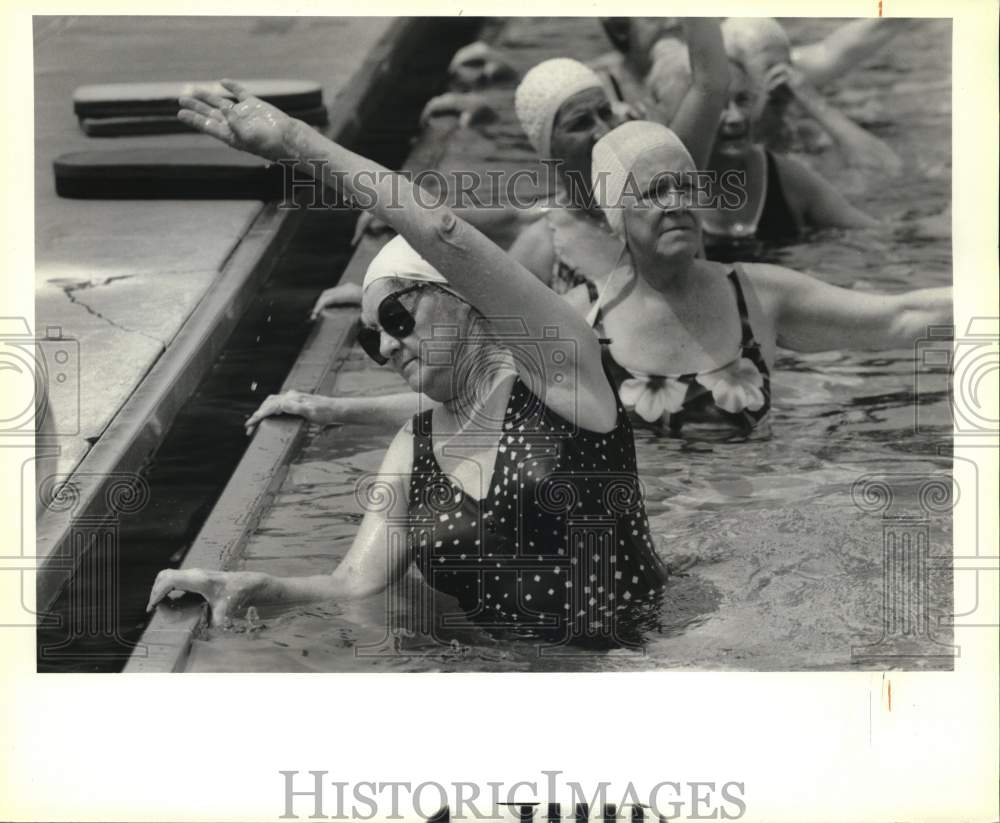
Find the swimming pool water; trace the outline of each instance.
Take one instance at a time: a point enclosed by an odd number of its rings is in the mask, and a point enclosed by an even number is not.
[[[258,616],[225,630],[210,630],[193,644],[190,671],[475,671],[677,669],[811,670],[816,669],[950,668],[949,631],[943,618],[953,612],[950,508],[927,505],[927,490],[936,495],[951,484],[951,423],[945,368],[917,365],[919,352],[842,352],[809,355],[782,352],[775,370],[771,430],[744,441],[690,432],[678,438],[658,438],[638,431],[636,444],[648,511],[661,553],[675,571],[663,599],[664,631],[649,638],[644,653],[623,649],[610,654],[541,658],[532,643],[498,642],[470,627],[456,629],[440,642],[386,631],[413,604],[379,596],[357,603],[329,604]],[[844,286],[892,291],[951,283],[950,190],[950,23],[930,20],[899,37],[883,54],[830,89],[830,98],[889,143],[906,162],[904,177],[888,182],[843,171],[831,150],[808,159],[860,206],[894,224],[879,230],[824,232],[770,254],[770,258]],[[291,468],[277,499],[247,548],[244,567],[279,574],[316,574],[331,571],[349,547],[362,513],[353,493],[356,479],[376,469],[392,431],[369,427],[338,427],[315,433]],[[926,541],[929,569],[921,596],[930,632],[901,637],[893,625],[883,640],[885,552],[905,540]],[[599,24],[590,18],[507,22],[498,39],[523,69],[543,58],[566,52],[585,60],[607,49]],[[529,153],[508,111],[483,133],[454,136],[450,155],[492,164],[522,161]],[[403,389],[397,376],[374,367],[356,350],[336,383],[337,394],[369,394]],[[784,21],[794,39],[810,40],[836,24],[826,20]],[[892,506],[885,511],[877,507],[879,482],[892,488]],[[510,89],[490,94],[509,102]]]

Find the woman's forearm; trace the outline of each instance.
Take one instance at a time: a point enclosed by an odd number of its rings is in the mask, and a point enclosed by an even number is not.
[[[866,165],[862,158],[878,158],[879,164],[887,173],[894,174],[898,172],[901,162],[896,154],[880,139],[870,134],[851,120],[838,109],[826,102],[818,92],[810,86],[803,86],[792,90],[796,100],[805,110],[829,135],[833,139],[848,165]]]
[[[306,401],[310,408],[305,416],[312,422],[322,425],[329,425],[334,423],[372,425],[392,425],[397,427],[404,424],[423,409],[431,408],[437,404],[431,399],[413,392],[405,392],[397,394],[371,397],[329,397],[313,395]]]
[[[418,251],[423,253],[423,247],[431,242],[444,215],[454,218],[449,208],[441,203],[439,196],[421,192],[406,176],[392,171],[370,159],[349,150],[325,137],[302,121],[290,119],[283,140],[287,159],[295,162],[302,172],[315,176],[319,171],[325,182],[353,199],[358,207],[367,210],[405,236]]]
[[[517,316],[524,321],[526,333],[532,337],[555,325],[565,337],[574,339],[585,346],[594,340],[591,330],[575,312],[567,310],[562,299],[540,284],[538,279],[472,226],[457,217],[451,209],[435,202],[405,176],[394,172],[331,141],[300,121],[291,120],[282,138],[285,155],[307,174],[321,174],[330,185],[360,200],[359,205],[396,229],[423,258],[440,272],[474,306],[487,308],[499,315]]]
[[[669,125],[677,134],[688,149],[698,168],[703,168],[710,157],[720,116],[726,104],[729,82],[729,69],[719,21],[713,18],[686,18],[683,25],[687,40],[692,82]]]
[[[839,27],[823,40],[793,49],[793,61],[815,85],[820,86],[851,70],[882,48],[901,31],[913,25],[914,21],[873,18],[852,21]]]
[[[299,577],[279,577],[268,575],[268,579],[258,595],[254,596],[253,603],[264,605],[290,605],[359,599],[376,592],[358,586],[351,576],[334,573]]]
[[[898,296],[898,312],[887,332],[886,346],[910,347],[917,340],[927,336],[929,327],[936,326],[950,326],[953,322],[953,293],[951,287],[940,287],[912,291]]]
[[[724,98],[728,92],[729,80],[729,67],[719,19],[714,18],[684,18],[682,24],[689,54],[692,84],[706,91],[718,94]]]

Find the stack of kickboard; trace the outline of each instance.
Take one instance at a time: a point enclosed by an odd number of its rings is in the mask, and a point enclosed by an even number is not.
[[[232,95],[217,82],[149,82],[82,86],[75,90],[73,97],[74,111],[85,134],[96,137],[190,132],[191,128],[177,119],[179,96],[191,96],[195,90],[204,90],[232,100]],[[313,82],[300,80],[246,80],[241,82],[251,94],[310,124],[321,125],[326,123],[327,112],[322,103],[322,88]]]
[[[280,199],[284,192],[283,168],[207,139],[205,147],[154,145],[124,149],[76,152],[58,157],[54,163],[56,193],[61,197],[93,199]],[[153,135],[192,131],[176,118],[179,96],[189,96],[196,88],[232,98],[218,83],[159,82],[82,86],[73,95],[74,110],[85,133],[92,136]],[[304,121],[318,126],[328,120],[320,85],[302,80],[240,80],[250,93]]]

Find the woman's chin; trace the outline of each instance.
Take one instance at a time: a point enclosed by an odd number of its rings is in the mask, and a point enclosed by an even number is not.
[[[689,229],[682,230],[671,230],[661,235],[656,248],[657,257],[664,261],[676,262],[682,259],[693,258],[697,253],[699,246],[696,231]]]
[[[750,142],[745,138],[741,138],[736,140],[717,139],[713,152],[718,155],[729,158],[739,158],[747,155],[750,149]]]

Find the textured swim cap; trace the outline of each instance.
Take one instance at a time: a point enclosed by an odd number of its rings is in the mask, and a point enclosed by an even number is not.
[[[745,63],[752,62],[770,47],[776,47],[786,52],[790,60],[791,44],[786,31],[775,18],[727,18],[721,25],[725,47],[728,55]]]
[[[599,76],[591,69],[578,61],[567,58],[554,58],[540,63],[529,70],[517,88],[515,96],[515,108],[518,119],[530,142],[541,158],[551,157],[551,138],[553,126],[559,107],[568,99],[579,92],[591,88],[604,89]]]
[[[447,284],[446,278],[420,256],[401,235],[397,235],[382,248],[368,266],[363,283],[363,289],[367,289],[376,279],[395,278],[414,281]]]
[[[695,163],[680,139],[672,130],[660,124],[647,121],[633,121],[624,124],[611,131],[595,144],[592,155],[592,188],[601,198],[601,205],[611,229],[619,238],[624,239],[624,212],[621,201],[634,165],[643,155],[656,150],[662,158],[662,173],[679,173],[695,171]],[[641,187],[650,181],[633,180],[632,187]]]

